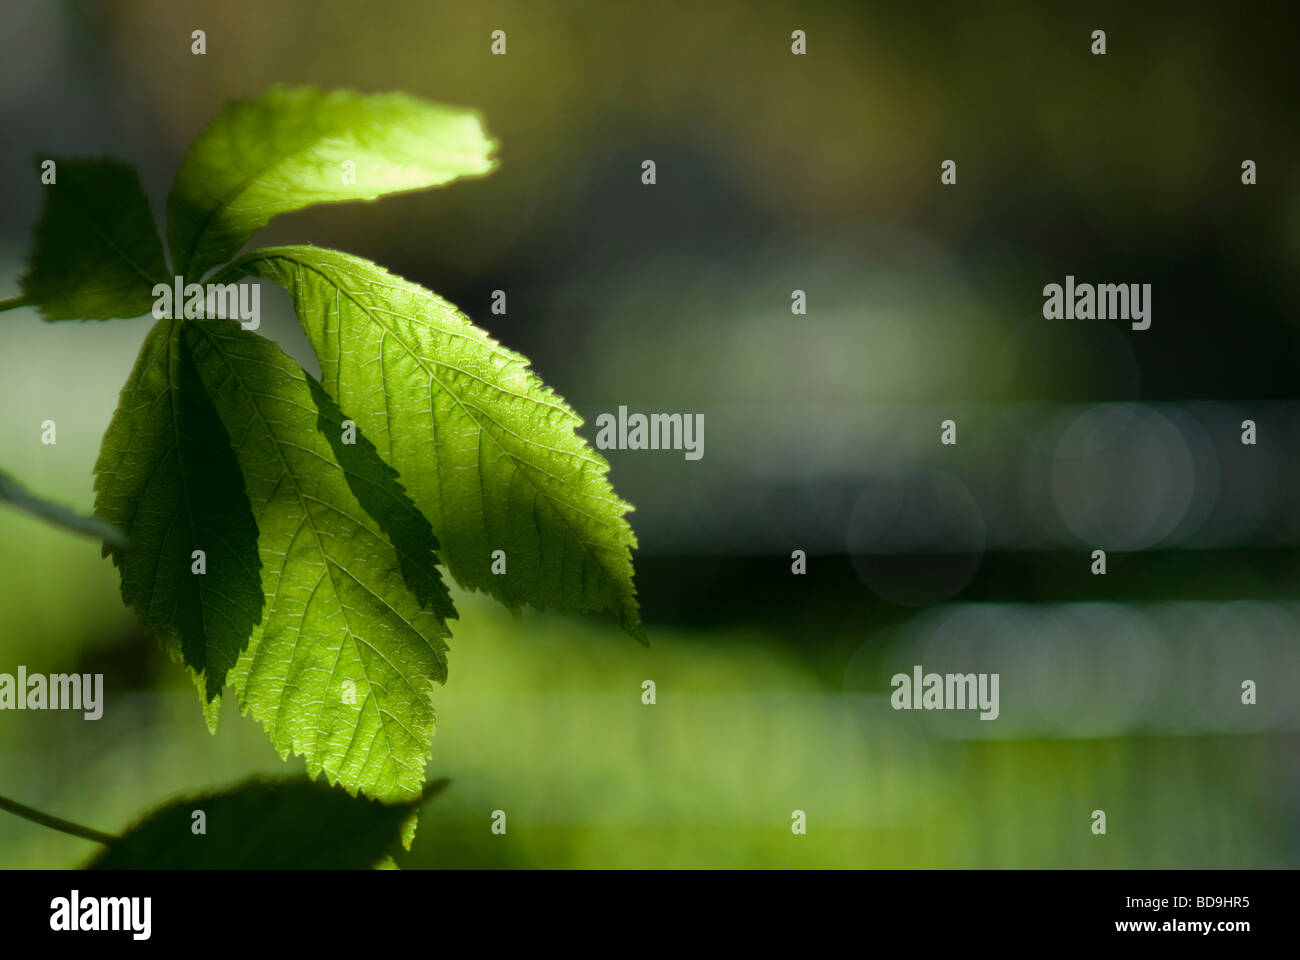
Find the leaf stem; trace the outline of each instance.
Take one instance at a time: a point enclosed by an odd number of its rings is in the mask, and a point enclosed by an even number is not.
[[[0,300],[0,312],[7,310],[31,305],[31,301],[28,298],[21,296]]]
[[[120,838],[47,814],[4,797],[0,795],[0,808],[35,823],[84,839],[111,846],[119,842]]]

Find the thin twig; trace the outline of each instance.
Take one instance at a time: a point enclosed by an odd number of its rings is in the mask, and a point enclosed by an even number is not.
[[[111,846],[119,842],[120,838],[47,814],[4,797],[0,795],[0,808],[35,823],[84,839]]]

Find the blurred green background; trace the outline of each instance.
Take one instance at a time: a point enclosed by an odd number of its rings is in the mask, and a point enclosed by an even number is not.
[[[1295,266],[1300,249],[1295,18],[1288,4],[1251,7],[1006,4],[717,3],[139,2],[15,2],[0,11],[0,297],[14,296],[41,197],[34,154],[112,154],[137,165],[157,212],[185,147],[226,102],[279,82],[406,92],[482,110],[502,163],[491,177],[370,204],[317,208],[277,220],[255,242],[311,242],[364,255],[450,299],[533,365],[587,420],[614,408],[705,414],[705,457],[611,451],[613,485],[636,506],[638,583],[653,647],[641,650],[610,622],[527,613],[518,621],[482,598],[462,595],[429,772],[455,781],[426,811],[406,866],[717,867],[1293,867],[1300,863],[1300,537]],[[105,673],[105,716],[0,713],[0,794],[102,830],[120,831],[156,802],[264,774],[298,773],[229,702],[218,734],[207,734],[190,684],[120,603],[116,573],[96,545],[0,511],[0,671]],[[0,316],[0,466],[37,492],[89,511],[96,449],[150,320],[49,324],[23,309]],[[889,677],[912,667],[1002,674],[1000,719],[891,711]],[[1041,288],[1064,279],[1153,284],[1153,328],[1139,334],[1120,322],[1043,320]],[[0,867],[72,866],[89,857],[91,845],[0,814]],[[263,332],[315,369],[283,294],[266,289]],[[958,446],[939,446],[939,421],[958,421]],[[1089,55],[1092,29],[1107,30],[1108,55]],[[808,575],[790,575],[791,550],[809,552]],[[958,185],[939,186],[942,160],[958,162]],[[808,316],[790,315],[791,290],[808,292]],[[1259,423],[1257,446],[1238,442],[1243,418]],[[1259,683],[1259,704],[1240,705],[1241,680]],[[508,33],[507,56],[488,55],[493,29]],[[1259,185],[1240,184],[1241,160],[1257,161]],[[791,30],[807,31],[808,55],[790,55]],[[1096,548],[1110,554],[1105,578],[1088,572]],[[508,315],[489,313],[492,290],[508,292]],[[190,54],[191,30],[207,31],[207,55]],[[1107,811],[1107,836],[1090,834],[1092,810]],[[658,185],[640,184],[642,160],[656,160]],[[57,445],[39,443],[44,419],[57,421]],[[807,836],[790,834],[794,809],[807,812]],[[506,836],[489,833],[494,809],[508,815]],[[657,682],[657,704],[641,704],[643,680]]]

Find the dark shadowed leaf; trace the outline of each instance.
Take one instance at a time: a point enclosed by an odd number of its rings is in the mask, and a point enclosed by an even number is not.
[[[416,799],[392,805],[350,796],[323,783],[300,780],[265,782],[253,780],[226,791],[175,800],[157,809],[85,866],[90,869],[364,869],[388,864],[390,856],[409,846],[415,831],[419,808],[448,784],[444,779],[428,785]],[[196,811],[202,811],[204,833],[196,833]]]
[[[230,441],[198,375],[179,320],[161,320],[146,338],[102,443],[95,469],[96,513],[125,532],[129,545],[111,551],[121,573],[123,599],[158,636],[173,657],[204,677],[202,686],[209,701],[217,696],[261,616],[263,604],[256,525]],[[196,551],[201,551],[202,573],[197,573]]]
[[[23,296],[40,309],[45,320],[129,318],[152,312],[154,284],[171,282],[154,220],[134,169],[112,160],[56,159],[56,183],[43,185],[44,206],[35,233],[29,271],[22,279]]]

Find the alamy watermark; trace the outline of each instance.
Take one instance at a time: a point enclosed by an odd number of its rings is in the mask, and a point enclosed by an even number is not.
[[[231,319],[239,321],[244,330],[256,330],[260,325],[260,286],[255,283],[201,284],[195,283],[185,284],[183,276],[177,275],[173,284],[158,283],[151,290],[154,300],[152,315],[155,319]]]
[[[704,414],[633,413],[629,415],[626,406],[619,406],[617,415],[608,412],[599,414],[596,418],[597,433],[596,442],[597,449],[658,450],[682,450],[686,460],[698,461],[704,456]]]
[[[891,687],[896,688],[889,699],[894,710],[980,710],[980,720],[993,720],[999,716],[999,689],[1000,675],[996,673],[939,674],[935,673],[924,674],[922,665],[916,664],[911,675],[900,673],[891,677]]]
[[[1075,283],[1074,275],[1066,275],[1064,286],[1051,282],[1043,288],[1044,303],[1042,312],[1045,319],[1114,319],[1130,321],[1132,330],[1147,330],[1151,324],[1151,284]]]
[[[151,897],[82,897],[77,889],[73,889],[68,897],[57,897],[51,900],[50,930],[60,932],[99,931],[130,931],[134,940],[149,940],[151,935]]]
[[[103,674],[28,674],[25,666],[19,664],[16,675],[0,672],[0,710],[80,710],[87,721],[101,719],[103,708]]]

